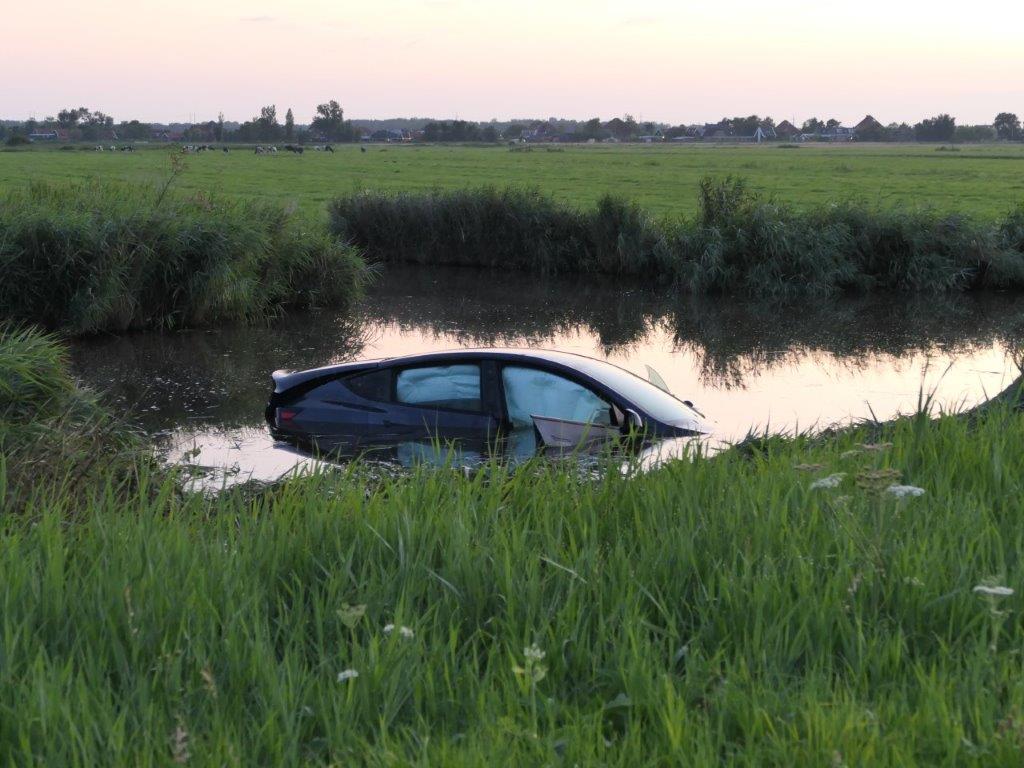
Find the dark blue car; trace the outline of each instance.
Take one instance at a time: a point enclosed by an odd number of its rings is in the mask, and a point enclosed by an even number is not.
[[[274,372],[274,389],[265,415],[275,438],[324,452],[350,453],[374,448],[428,441],[454,442],[480,450],[500,443],[506,450],[521,456],[543,448],[587,447],[637,435],[652,438],[696,436],[710,432],[702,416],[688,403],[669,394],[657,374],[651,373],[658,386],[612,364],[569,353],[540,350],[481,349],[443,352],[341,364],[299,372]]]

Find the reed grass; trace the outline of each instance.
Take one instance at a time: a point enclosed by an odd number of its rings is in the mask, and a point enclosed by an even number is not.
[[[656,219],[635,205],[607,195],[592,209],[581,210],[561,204],[539,192],[515,188],[407,193],[359,192],[337,198],[328,205],[332,232],[379,260],[500,267],[546,273],[594,272],[612,275],[639,275],[697,294],[731,293],[781,299],[870,291],[929,292],[1024,288],[1024,254],[1020,208],[995,224],[926,209],[878,208],[849,202],[804,210],[769,200],[751,191],[742,180],[730,177],[722,180],[704,179],[699,188],[700,212],[696,218]]]
[[[585,475],[545,463],[514,470],[495,464],[471,475],[445,468],[371,480],[356,467],[292,479],[262,492],[234,489],[213,497],[181,493],[177,479],[146,464],[109,466],[77,493],[42,477],[18,507],[0,516],[0,752],[7,764],[92,765],[746,765],[1019,765],[1024,742],[1021,516],[1024,511],[1024,414],[999,404],[974,420],[920,415],[884,426],[816,438],[778,438],[644,473]],[[34,358],[52,376],[54,350],[24,331],[1,360]],[[67,390],[67,381],[38,385],[19,381],[17,402],[42,402]],[[924,495],[898,498],[886,489],[893,483],[920,487]],[[841,473],[833,488],[814,488],[816,481]]]
[[[5,194],[0,203],[0,317],[75,334],[143,328],[170,328],[259,320],[291,308],[315,306],[348,306],[360,295],[367,269],[353,248],[338,243],[322,229],[275,203],[218,201],[201,194],[185,199],[153,188],[93,182],[84,184],[38,184]]]

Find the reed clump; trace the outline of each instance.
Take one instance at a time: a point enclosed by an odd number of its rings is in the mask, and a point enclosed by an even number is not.
[[[65,347],[54,337],[37,329],[0,323],[0,515],[23,508],[37,492],[57,492],[69,502],[68,514],[72,515],[80,494],[92,492],[110,481],[119,485],[134,478],[137,468],[149,464],[148,454],[139,435],[111,416],[93,393],[78,386],[71,376]]]
[[[146,328],[174,328],[229,322],[251,322],[294,308],[349,305],[360,295],[367,271],[357,251],[278,204],[261,202],[216,200],[200,194],[191,197],[165,196],[157,189],[101,183],[78,184],[38,184],[3,195],[0,206],[0,317],[74,334]]]
[[[767,298],[792,298],[872,291],[929,292],[983,289],[1024,289],[1024,252],[1020,208],[994,224],[927,209],[879,208],[849,202],[804,210],[766,199],[750,190],[740,178],[704,179],[700,185],[700,215],[691,219],[655,219],[635,205],[608,195],[592,209],[578,210],[535,191],[512,188],[406,193],[362,192],[337,198],[328,205],[332,232],[379,260],[502,267],[548,273],[596,272],[614,275],[642,275],[692,293],[734,293]]]

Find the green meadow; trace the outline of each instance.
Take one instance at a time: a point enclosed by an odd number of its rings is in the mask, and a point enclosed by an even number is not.
[[[571,205],[589,206],[608,193],[635,202],[655,215],[696,214],[698,181],[704,177],[742,176],[758,192],[801,207],[853,200],[872,206],[923,206],[995,218],[1024,198],[1024,145],[961,145],[941,150],[935,145],[865,145],[782,147],[778,145],[744,146],[533,146],[530,151],[512,151],[507,147],[367,145],[364,153],[359,146],[339,145],[335,154],[307,151],[302,157],[286,153],[258,156],[243,148],[187,156],[187,170],[178,181],[179,190],[283,201],[322,217],[327,201],[356,189],[419,191],[435,188],[459,189],[484,185],[533,187]],[[149,145],[133,153],[58,150],[55,146],[0,152],[0,189],[36,180],[118,179],[138,183],[160,183],[169,172],[168,148]]]

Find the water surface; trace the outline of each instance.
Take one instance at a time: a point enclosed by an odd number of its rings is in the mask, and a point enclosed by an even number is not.
[[[173,459],[188,451],[190,460],[205,466],[229,467],[232,477],[272,479],[294,467],[303,457],[272,443],[262,421],[273,369],[300,369],[342,361],[467,347],[500,346],[559,349],[605,359],[646,377],[646,364],[656,368],[676,395],[691,400],[714,422],[717,440],[736,441],[752,430],[779,432],[820,428],[863,418],[885,419],[914,409],[922,392],[933,394],[938,407],[968,407],[1005,388],[1018,374],[1012,360],[1024,339],[1024,302],[1004,295],[917,298],[874,297],[781,308],[732,297],[701,299],[623,283],[618,279],[540,279],[515,273],[436,268],[388,267],[354,317],[325,312],[293,315],[263,326],[106,337],[76,343],[72,358],[80,376],[129,411],[133,420],[168,445]]]

